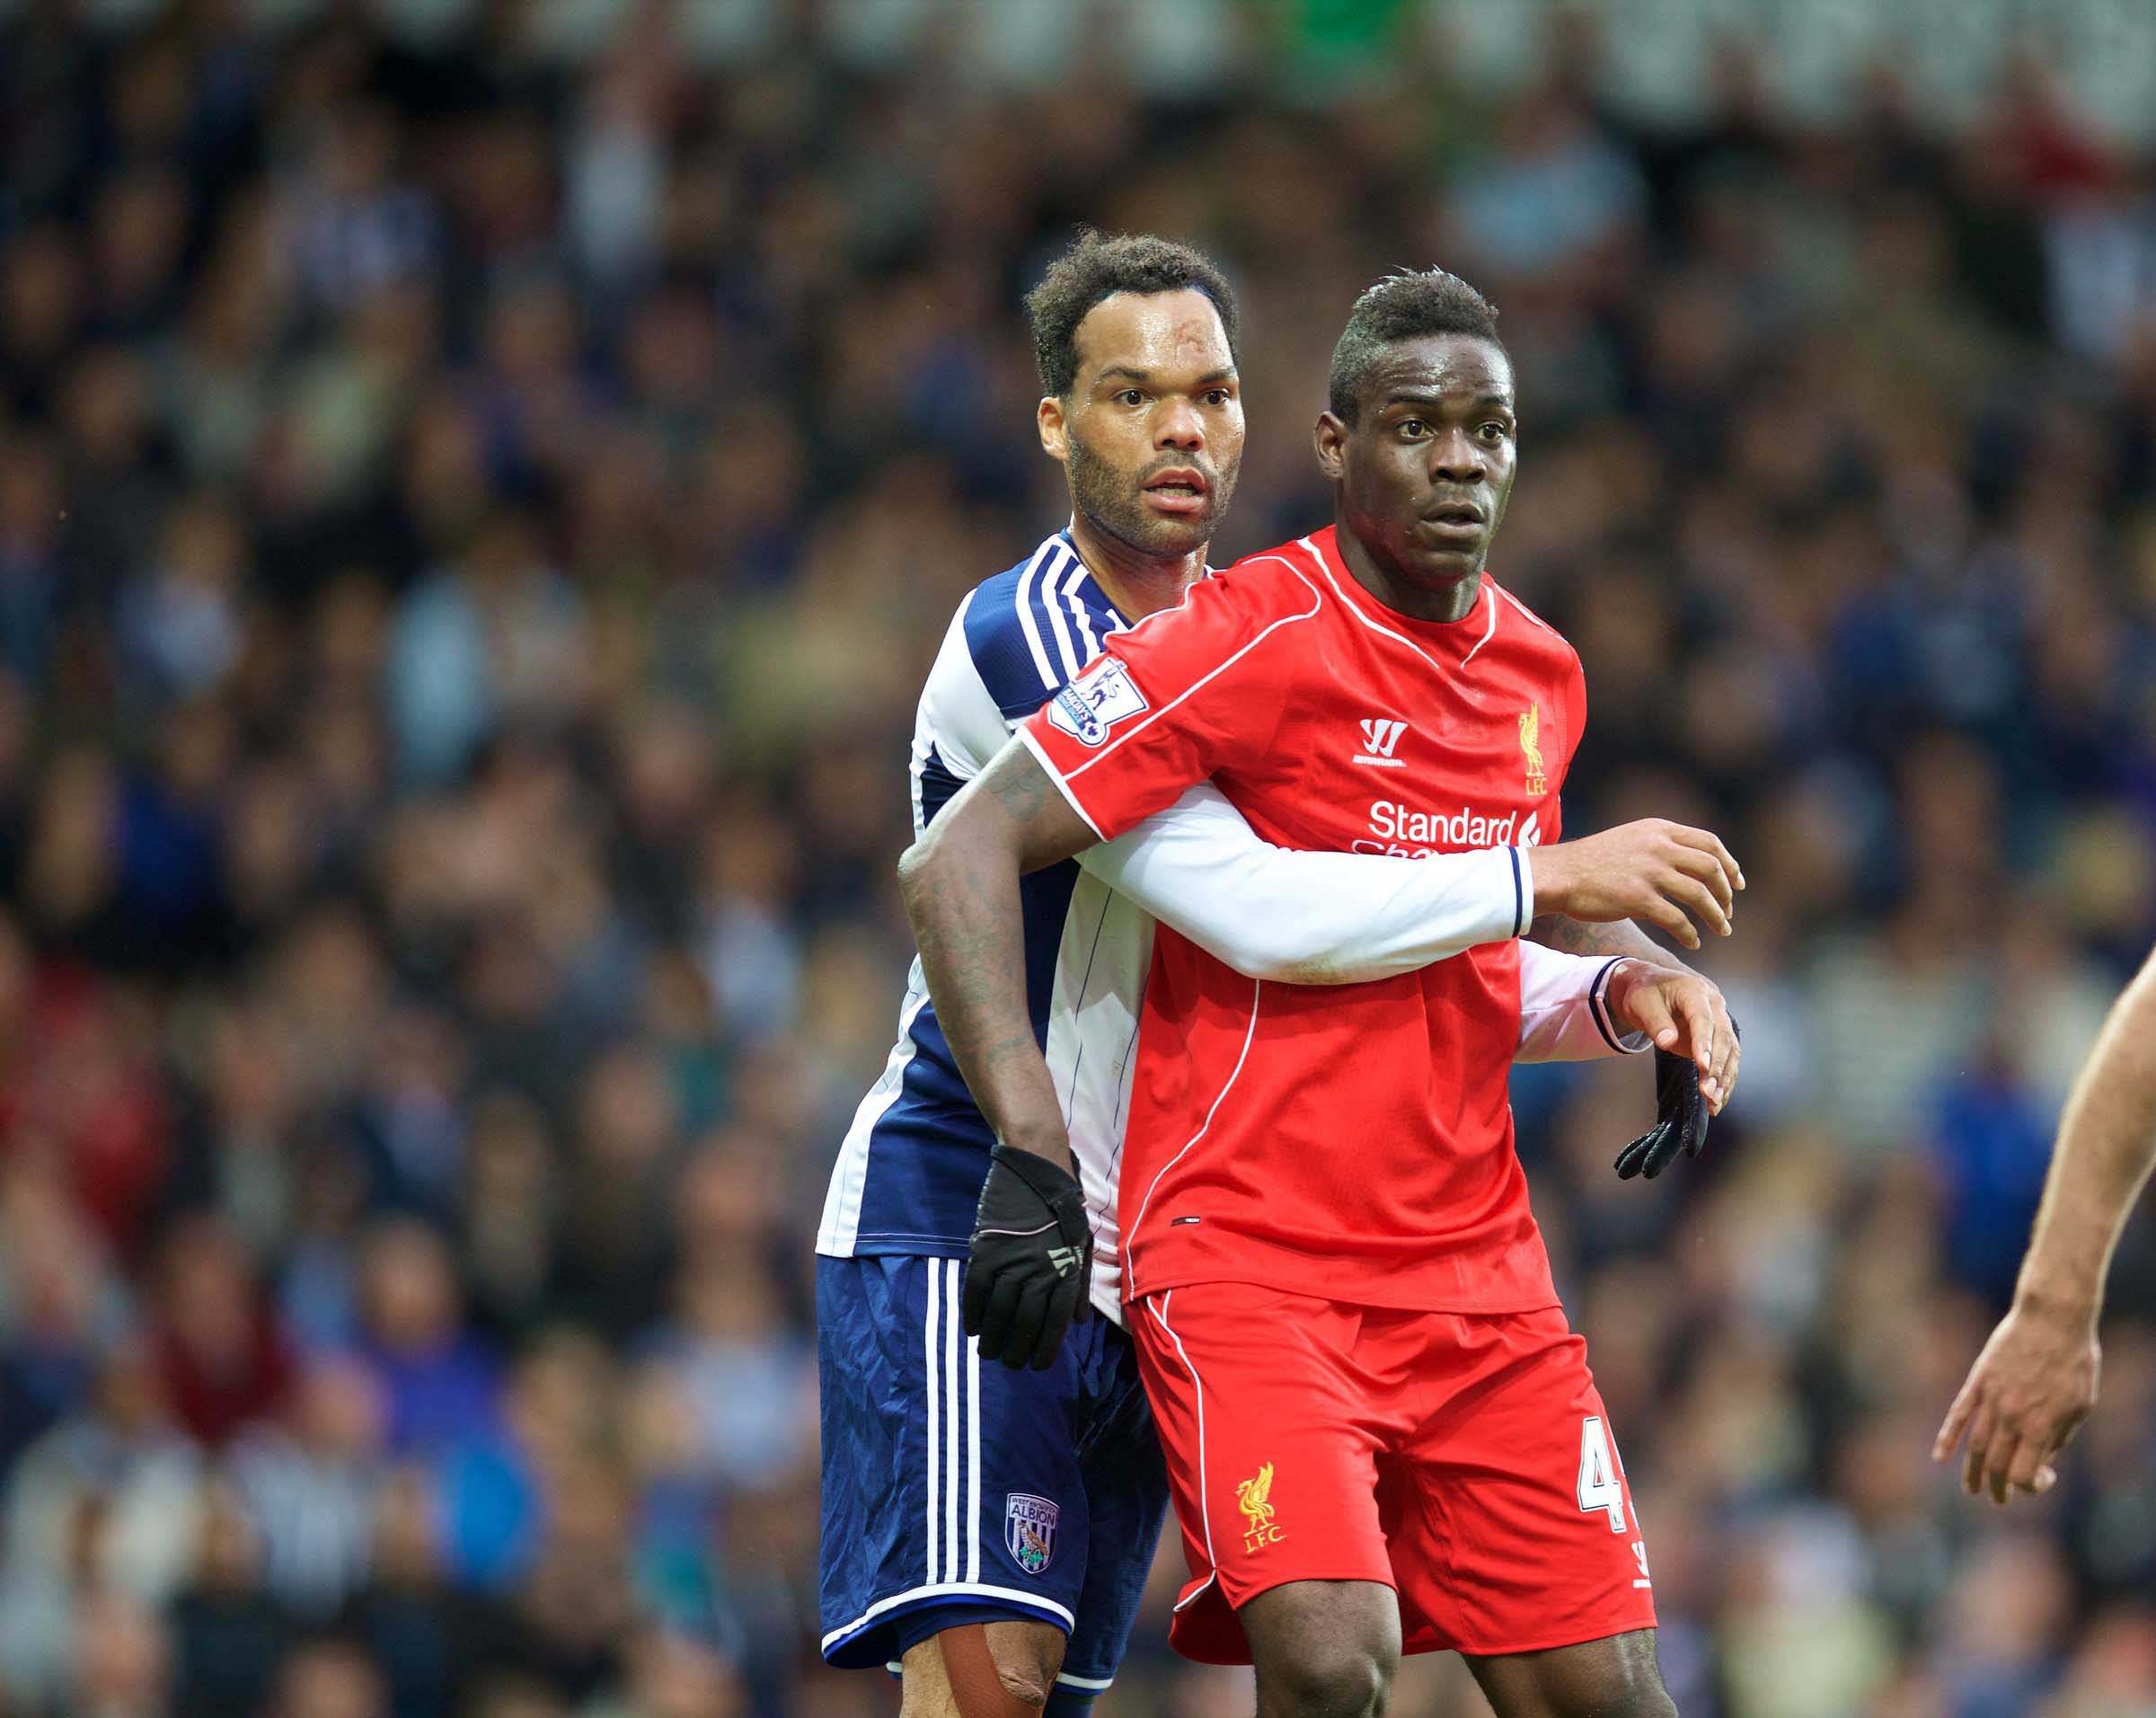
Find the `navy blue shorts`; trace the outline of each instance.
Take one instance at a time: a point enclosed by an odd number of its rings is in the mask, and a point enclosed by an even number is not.
[[[964,1261],[915,1256],[817,1258],[817,1313],[822,1438],[821,1621],[823,1657],[842,1669],[895,1665],[913,1644],[963,1623],[1015,1619],[1049,1622],[1068,1634],[1057,1705],[1106,1689],[1118,1666],[1158,1542],[1168,1496],[1163,1463],[1130,1342],[1119,1328],[1100,1315],[1072,1328],[1053,1366],[1038,1372],[983,1362],[958,1317]]]

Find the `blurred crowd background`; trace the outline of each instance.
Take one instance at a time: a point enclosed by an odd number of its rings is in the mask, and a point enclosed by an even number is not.
[[[1669,1681],[1687,1718],[2128,1718],[2156,1707],[2156,1244],[2137,1229],[2115,1279],[2104,1398],[2050,1499],[2003,1516],[1959,1497],[1926,1453],[1939,1418],[2010,1285],[2065,1083],[2156,921],[2156,14],[2135,0],[1947,5],[1628,0],[1583,11],[1370,0],[958,4],[951,0],[0,0],[0,1707],[12,1718],[714,1718],[891,1712],[890,1685],[817,1668],[811,1231],[843,1122],[887,1049],[909,951],[895,890],[914,696],[955,601],[1062,517],[1060,474],[1038,454],[1019,296],[1081,219],[1211,246],[1244,290],[1250,449],[1222,561],[1323,518],[1306,434],[1351,297],[1385,269],[1444,261],[1498,299],[1524,396],[1523,473],[1495,570],[1578,643],[1594,711],[1565,808],[1576,833],[1650,812],[1711,824],[1747,865],[1738,936],[1707,957],[1747,1031],[1744,1089],[1705,1158],[1646,1187],[1609,1173],[1651,1103],[1644,1069],[1532,1070],[1515,1087],[1536,1201],[1646,1515]],[[1166,1655],[1166,1568],[1105,1715],[1247,1714],[1246,1683]],[[1446,1660],[1403,1669],[1398,1712],[1480,1711]]]

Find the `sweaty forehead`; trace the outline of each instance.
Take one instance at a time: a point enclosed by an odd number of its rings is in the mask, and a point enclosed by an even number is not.
[[[1161,374],[1184,371],[1204,375],[1232,367],[1233,360],[1218,312],[1210,299],[1199,291],[1188,289],[1154,294],[1115,293],[1095,305],[1079,323],[1074,337],[1082,373],[1094,374],[1111,366]]]
[[[1390,345],[1372,372],[1369,396],[1379,402],[1398,390],[1472,399],[1500,394],[1509,400],[1513,394],[1513,374],[1505,351],[1491,341],[1472,335],[1448,334],[1417,337]]]

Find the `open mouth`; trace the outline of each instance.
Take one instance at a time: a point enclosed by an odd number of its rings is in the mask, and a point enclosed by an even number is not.
[[[1159,473],[1146,482],[1142,491],[1148,505],[1158,514],[1194,520],[1205,518],[1209,507],[1210,482],[1202,472],[1188,467],[1169,469]]]
[[[1200,500],[1210,493],[1210,484],[1202,473],[1191,468],[1174,468],[1157,474],[1144,486],[1147,494],[1172,500]]]
[[[1445,503],[1427,510],[1422,516],[1427,522],[1450,527],[1479,527],[1486,521],[1482,508],[1468,502]]]

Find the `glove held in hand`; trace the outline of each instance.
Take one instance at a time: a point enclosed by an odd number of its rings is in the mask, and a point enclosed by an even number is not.
[[[1649,1131],[1629,1143],[1613,1164],[1620,1179],[1655,1179],[1682,1150],[1687,1157],[1696,1157],[1703,1148],[1712,1115],[1699,1090],[1699,1071],[1693,1060],[1657,1049],[1656,1052],[1657,1120]],[[1730,1025],[1741,1043],[1741,1033],[1733,1019]]]
[[[1080,1185],[1065,1169],[1040,1155],[1000,1143],[994,1147],[979,1201],[963,1293],[963,1326],[968,1334],[979,1336],[982,1357],[1002,1359],[1008,1367],[1044,1368],[1053,1362],[1069,1323],[1089,1317],[1092,1238]]]

